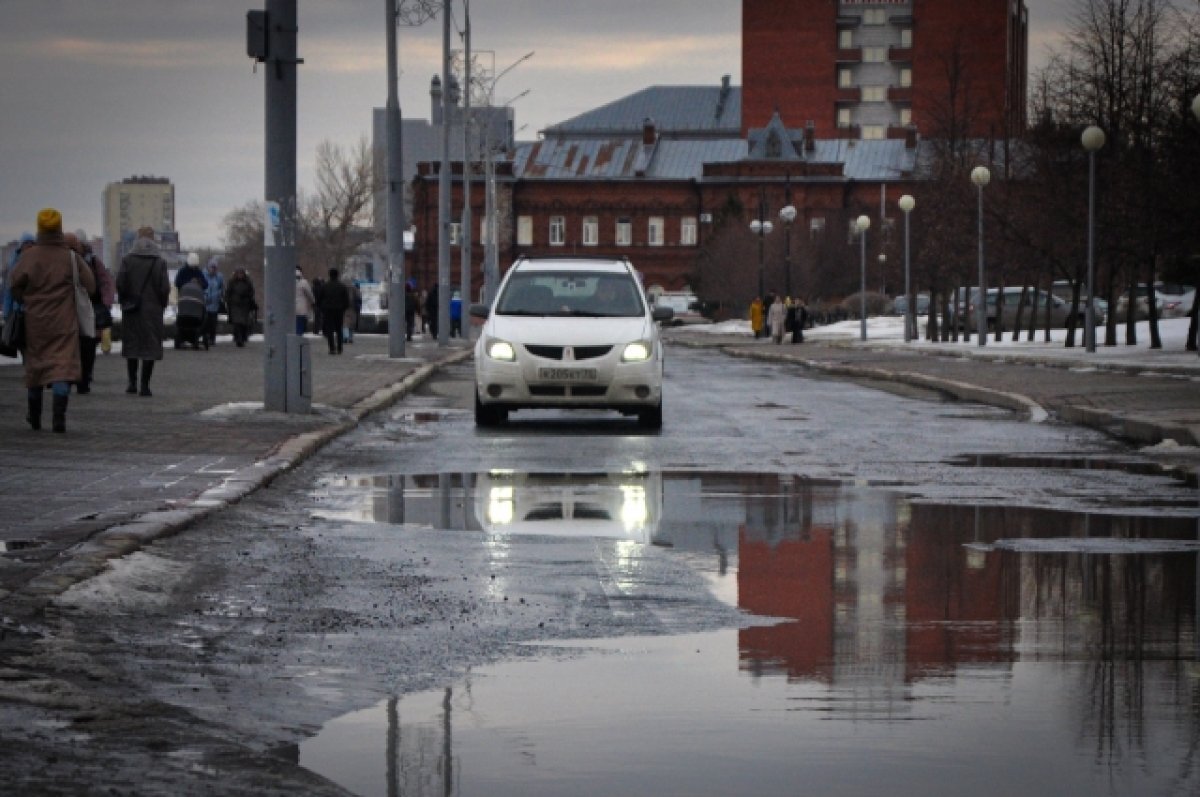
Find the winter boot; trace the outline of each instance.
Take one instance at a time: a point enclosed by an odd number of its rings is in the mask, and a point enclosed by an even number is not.
[[[143,360],[142,364],[140,388],[139,395],[145,397],[153,396],[149,386],[150,379],[154,368],[154,360]]]
[[[125,392],[128,394],[137,394],[137,382],[138,361],[134,359],[127,359],[127,368],[128,384]]]
[[[41,418],[43,406],[43,391],[40,389],[28,392],[28,412],[26,420],[30,425],[33,430],[41,430]]]
[[[52,431],[61,433],[66,431],[65,422],[65,418],[69,396],[53,394],[52,399]]]

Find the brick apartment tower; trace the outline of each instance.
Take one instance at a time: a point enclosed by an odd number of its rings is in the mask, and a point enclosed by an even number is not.
[[[1025,128],[1028,16],[1024,0],[742,0],[742,133],[765,127],[776,110],[788,127],[799,128],[811,122],[817,138],[899,138],[910,124],[925,138],[1016,136]]]

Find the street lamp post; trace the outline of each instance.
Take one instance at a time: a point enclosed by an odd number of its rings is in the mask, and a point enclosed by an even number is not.
[[[915,198],[905,193],[898,202],[899,209],[904,213],[905,223],[905,285],[906,307],[904,330],[904,342],[910,342],[915,336],[916,331],[914,301],[910,279],[910,237],[909,216],[915,205]]]
[[[791,226],[797,215],[797,210],[793,205],[787,204],[781,209],[779,215],[785,230],[785,295],[790,299],[792,296],[792,271],[790,241],[790,234]]]
[[[750,222],[750,230],[759,238],[758,275],[758,297],[765,302],[765,276],[764,243],[765,236],[773,232],[773,223],[765,218],[766,212],[765,200],[760,197],[758,217]]]
[[[866,300],[866,234],[871,224],[870,217],[864,214],[859,216],[856,221],[855,227],[860,240],[860,340],[867,341]]]
[[[1105,145],[1106,137],[1102,129],[1094,125],[1086,128],[1082,133],[1081,142],[1088,154],[1089,162],[1088,229],[1087,258],[1087,304],[1085,310],[1085,321],[1084,338],[1087,352],[1094,353],[1096,349],[1094,307],[1095,303],[1094,262],[1095,218],[1095,153]]]
[[[971,171],[971,180],[977,188],[978,200],[978,287],[979,295],[977,311],[977,323],[978,345],[985,346],[987,333],[986,326],[986,293],[984,267],[984,237],[983,214],[983,190],[990,181],[990,172],[985,166],[979,166]],[[967,299],[969,305],[969,295]]]
[[[1199,122],[1200,120],[1200,94],[1197,94],[1194,98],[1191,104],[1191,110]]]

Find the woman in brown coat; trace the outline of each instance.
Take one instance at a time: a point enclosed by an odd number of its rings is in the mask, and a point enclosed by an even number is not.
[[[75,257],[63,237],[61,213],[51,208],[40,211],[37,220],[37,237],[33,245],[22,253],[13,271],[11,287],[14,298],[24,305],[27,347],[24,353],[25,382],[28,396],[28,421],[33,429],[40,430],[44,387],[50,386],[53,392],[52,427],[55,432],[65,432],[65,417],[71,384],[79,381],[82,375],[79,341],[79,321],[76,309],[73,262],[77,267],[80,282],[90,295],[96,288],[92,272],[82,260]]]

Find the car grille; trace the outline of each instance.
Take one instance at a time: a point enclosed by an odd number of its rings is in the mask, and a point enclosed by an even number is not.
[[[578,361],[599,358],[604,356],[612,350],[612,346],[579,346],[574,348],[574,360]],[[563,360],[564,346],[532,345],[525,345],[526,350],[536,356],[548,359]]]
[[[564,386],[530,385],[529,390],[530,395],[538,397],[564,397],[568,396],[581,397],[604,397],[608,391],[606,386],[592,386],[574,385],[569,388]]]

